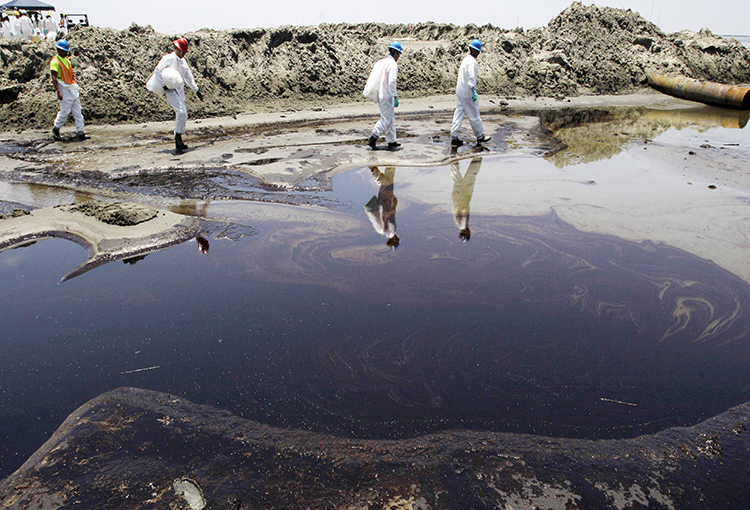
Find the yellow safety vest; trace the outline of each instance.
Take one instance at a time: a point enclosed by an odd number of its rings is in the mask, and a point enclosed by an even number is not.
[[[60,71],[60,75],[59,79],[67,84],[71,84],[75,83],[73,76],[71,64],[66,59],[64,60],[59,57],[57,54],[54,58],[58,60]],[[65,62],[68,62],[66,67]]]

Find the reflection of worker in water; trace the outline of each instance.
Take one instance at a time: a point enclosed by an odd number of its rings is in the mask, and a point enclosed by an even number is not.
[[[395,167],[386,167],[385,172],[381,172],[377,167],[370,167],[373,177],[380,186],[377,196],[373,196],[371,200],[365,205],[365,210],[375,230],[388,238],[387,245],[394,248],[398,246],[400,242],[399,238],[396,234],[396,223],[395,219],[396,207],[398,202],[394,194],[394,187]]]
[[[209,249],[209,243],[207,239],[200,235],[195,238],[199,246],[199,251],[204,254],[208,253]]]
[[[460,230],[459,237],[464,241],[469,241],[471,234],[469,226],[470,202],[473,194],[476,178],[481,166],[482,158],[473,158],[471,161],[465,174],[462,176],[460,171],[459,162],[456,161],[451,164],[451,176],[453,184],[452,199],[452,206],[454,217],[456,224]]]
[[[178,204],[171,206],[170,210],[175,213],[187,216],[198,217],[207,217],[209,208],[210,201],[185,200]],[[209,249],[209,241],[202,235],[198,235],[195,239],[198,244],[200,252],[204,254],[208,253]]]
[[[210,200],[203,201],[193,200],[182,200],[184,201],[170,207],[170,211],[181,215],[206,218],[208,215]],[[185,187],[185,191],[188,192],[192,191],[189,185]]]

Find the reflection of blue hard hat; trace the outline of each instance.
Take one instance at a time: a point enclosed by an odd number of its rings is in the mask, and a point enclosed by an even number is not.
[[[68,43],[65,39],[61,39],[56,43],[55,47],[64,51],[69,52],[70,52],[70,48]]]
[[[387,48],[392,49],[393,49],[399,52],[399,53],[403,53],[403,50],[401,45],[400,42],[396,41],[395,41]]]
[[[474,49],[479,52],[481,52],[482,51],[481,46],[481,41],[478,39],[473,39],[469,44],[469,48]]]

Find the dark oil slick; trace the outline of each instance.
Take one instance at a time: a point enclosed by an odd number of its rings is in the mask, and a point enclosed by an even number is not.
[[[0,478],[18,468],[78,405],[122,385],[159,391],[219,407],[261,423],[361,438],[401,438],[450,429],[520,432],[574,438],[625,438],[695,423],[750,400],[749,285],[710,261],[665,244],[632,241],[577,230],[552,212],[536,216],[506,215],[519,207],[513,193],[535,185],[542,163],[569,171],[572,166],[614,158],[653,137],[689,137],[746,147],[746,129],[707,132],[714,124],[743,128],[747,117],[701,110],[682,112],[676,119],[660,111],[602,110],[542,115],[542,125],[561,142],[542,162],[469,152],[441,168],[374,167],[320,174],[294,187],[279,189],[236,171],[166,171],[107,180],[95,175],[80,176],[87,189],[147,202],[200,221],[206,237],[121,261],[115,259],[58,286],[61,277],[88,259],[84,249],[69,241],[40,239],[0,253]],[[42,184],[20,182],[1,188],[0,212],[86,201],[90,195],[61,188],[52,176]],[[559,188],[527,195],[534,210],[547,211],[545,204],[573,203],[562,179]],[[529,180],[503,178],[513,165],[522,166]],[[675,133],[674,127],[700,125],[701,133]],[[581,204],[596,204],[593,192],[576,196]],[[627,161],[603,168],[628,172]],[[593,166],[592,177],[605,178],[603,169]]]
[[[11,472],[50,435],[67,414],[90,398],[118,386],[133,386],[183,395],[195,401],[214,404],[260,422],[356,437],[406,437],[447,429],[480,429],[590,438],[631,437],[671,426],[692,424],[749,399],[748,345],[750,289],[746,283],[710,262],[668,246],[579,232],[551,213],[539,217],[471,216],[471,241],[457,234],[469,220],[413,204],[396,206],[389,212],[403,242],[394,249],[367,222],[368,190],[360,190],[350,214],[359,218],[361,228],[312,234],[292,225],[258,224],[258,234],[235,241],[213,240],[209,254],[201,255],[193,242],[180,245],[130,264],[111,264],[59,286],[56,282],[65,269],[86,258],[78,246],[58,239],[0,253],[2,357],[0,366],[2,473]],[[338,178],[346,189],[346,174]]]

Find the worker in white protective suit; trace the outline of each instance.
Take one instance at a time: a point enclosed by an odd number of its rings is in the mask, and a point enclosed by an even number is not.
[[[31,20],[27,12],[22,12],[19,18],[20,30],[20,38],[24,40],[30,40],[32,35],[34,34],[34,28]]]
[[[43,24],[43,33],[45,37],[49,37],[49,34],[53,34],[56,35],[57,31],[57,24],[48,13],[45,17]]]
[[[61,39],[56,43],[57,55],[51,59],[50,68],[52,80],[59,101],[60,109],[56,117],[52,131],[55,141],[61,141],[60,130],[67,120],[70,114],[73,114],[78,140],[85,140],[84,123],[81,106],[78,84],[74,80],[71,64],[67,57],[70,53],[70,48],[67,40]]]
[[[389,56],[377,62],[374,67],[372,73],[379,73],[378,94],[378,100],[380,112],[380,118],[373,128],[368,144],[372,149],[376,149],[376,143],[381,134],[385,133],[388,144],[388,148],[392,150],[401,145],[396,142],[395,113],[394,108],[399,106],[397,91],[398,66],[397,62],[403,51],[401,44],[397,40],[389,46]]]
[[[40,23],[41,17],[39,12],[33,11],[29,13],[29,15],[32,25],[32,36],[37,35],[35,36],[40,36],[42,32],[41,33]]]
[[[451,177],[453,184],[453,188],[451,197],[452,201],[452,208],[455,222],[459,229],[459,237],[462,241],[466,242],[470,240],[471,232],[469,227],[470,205],[477,176],[481,167],[482,159],[480,156],[472,159],[465,174],[461,176],[459,161],[455,161],[451,163]]]
[[[458,147],[464,144],[459,136],[464,116],[468,118],[478,145],[491,139],[484,135],[483,123],[480,116],[476,90],[477,78],[477,58],[481,50],[481,43],[477,38],[469,42],[469,53],[463,60],[459,69],[456,89],[457,105],[453,118],[451,130],[451,146]]]
[[[9,18],[3,14],[2,19],[2,37],[8,40],[13,39],[11,24]]]
[[[161,73],[168,68],[175,69],[182,78],[183,83],[175,88],[171,88],[164,84],[166,98],[175,111],[175,146],[178,154],[184,152],[188,147],[182,140],[188,116],[185,102],[184,85],[187,84],[195,93],[199,99],[203,101],[203,97],[195,81],[192,73],[185,58],[188,48],[188,42],[183,36],[174,41],[175,51],[164,56],[157,65],[154,71],[155,79],[160,83],[165,83]]]
[[[20,39],[20,34],[21,30],[20,21],[16,15],[9,15],[9,19],[11,28],[12,38],[15,39]]]

